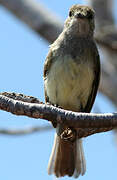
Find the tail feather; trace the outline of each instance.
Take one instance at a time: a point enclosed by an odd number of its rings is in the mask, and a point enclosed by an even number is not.
[[[82,166],[81,173],[82,177],[85,173],[86,171],[86,163],[84,153],[82,141],[82,139],[79,139],[80,143],[79,141],[81,150],[80,153],[81,151],[81,161],[82,163],[81,168]]]
[[[80,174],[83,175],[85,174],[86,170],[86,164],[84,154],[82,143],[82,139],[77,139],[76,142],[76,152],[77,150],[76,155],[76,159],[75,170],[73,176],[76,178],[78,178]]]
[[[54,173],[54,168],[55,164],[54,166],[57,155],[57,151],[59,144],[57,136],[57,134],[55,134],[54,142],[52,150],[49,161],[48,166],[48,174],[50,175]]]
[[[72,175],[74,171],[74,165],[75,157],[75,153],[73,153],[75,143],[73,144],[70,143],[72,142],[65,141],[60,139],[60,137],[58,137],[59,139],[59,147],[57,152],[57,156],[55,162],[54,172],[57,177],[64,176],[67,174],[70,176],[72,176]],[[70,155],[73,154],[72,156]]]
[[[55,135],[55,138],[52,152],[50,158],[48,166],[48,174],[55,174],[57,177],[66,176],[64,175],[73,176],[76,178],[81,174],[81,175],[85,175],[84,174],[86,170],[86,166],[83,149],[82,144],[82,139],[77,139],[76,141],[72,142],[62,140],[58,135]]]

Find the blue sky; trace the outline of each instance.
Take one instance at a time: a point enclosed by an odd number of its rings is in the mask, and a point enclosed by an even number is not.
[[[24,24],[17,19],[10,13],[6,10],[0,7],[0,50],[1,48],[0,55],[1,68],[0,71],[0,92],[6,91],[23,93],[27,95],[31,95],[37,97],[44,102],[43,76],[42,78],[43,71],[43,67],[44,61],[48,51],[48,46],[49,44],[31,30]],[[50,132],[38,133],[31,135],[15,137],[0,135],[0,179],[5,180],[23,180],[56,179],[52,176],[47,176],[47,165],[53,142],[54,130]],[[117,175],[116,174],[117,168],[116,164],[117,160],[117,146],[114,140],[114,136],[112,132],[107,133],[103,133],[88,137],[84,139],[84,148],[87,164],[87,171],[85,176],[79,178],[79,179],[88,180],[94,179],[95,180],[104,179],[108,180],[112,179],[116,179]],[[43,125],[47,124],[44,120],[37,120],[25,117],[18,117],[6,112],[0,111],[0,128],[19,128],[23,127],[39,125]],[[86,1],[78,1],[74,0],[68,1],[62,1],[62,6],[60,1],[50,0],[43,0],[43,3],[51,10],[57,13],[63,21],[67,16],[69,7],[75,3],[86,3]],[[99,94],[94,105],[95,110],[97,105],[102,112],[114,112],[114,107],[108,102],[106,98]],[[64,179],[66,180],[69,178],[65,177]]]

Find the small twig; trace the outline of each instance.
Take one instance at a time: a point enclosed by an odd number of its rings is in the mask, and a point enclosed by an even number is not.
[[[16,136],[22,135],[26,135],[35,133],[39,132],[43,132],[54,129],[51,127],[53,126],[47,126],[41,127],[35,126],[37,127],[30,127],[22,129],[0,129],[0,134],[7,135],[18,135]]]
[[[0,93],[0,95],[3,95],[9,98],[11,98],[15,100],[18,100],[23,102],[32,103],[37,103],[41,104],[42,103],[43,105],[43,102],[39,101],[40,100],[32,96],[27,96],[23,94],[19,93],[17,93],[11,92],[13,93],[9,92],[2,92],[4,93]]]

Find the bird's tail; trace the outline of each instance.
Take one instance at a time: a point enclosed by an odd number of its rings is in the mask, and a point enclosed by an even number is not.
[[[69,176],[73,176],[76,178],[80,175],[84,175],[86,170],[86,166],[83,149],[82,143],[82,139],[78,139],[73,142],[69,141],[62,140],[56,133],[54,143],[52,151],[49,162],[48,167],[48,174],[55,174],[55,176],[59,177],[67,175]]]

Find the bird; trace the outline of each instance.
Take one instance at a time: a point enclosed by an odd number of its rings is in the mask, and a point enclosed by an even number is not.
[[[44,82],[45,102],[56,106],[69,111],[90,113],[91,110],[94,103],[98,88],[100,79],[100,58],[98,50],[94,39],[95,19],[95,12],[91,7],[83,5],[75,4],[70,8],[68,16],[64,24],[63,30],[56,40],[50,45],[49,52],[46,58],[44,65],[44,74],[43,72]],[[82,138],[77,138],[78,129],[76,128],[68,127],[64,124],[59,124],[53,123],[53,125],[56,129],[56,130],[53,148],[50,157],[48,165],[48,173],[49,175],[53,174],[57,177],[62,177],[67,176],[77,178],[81,175],[83,176],[86,171],[86,164],[82,142]],[[66,138],[62,138],[64,134],[68,134]]]

